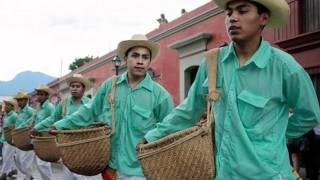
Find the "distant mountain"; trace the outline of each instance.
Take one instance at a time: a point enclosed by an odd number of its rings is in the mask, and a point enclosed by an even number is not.
[[[41,84],[46,84],[52,81],[57,78],[45,74],[40,72],[25,71],[18,74],[10,81],[0,81],[0,96],[5,96],[14,95],[17,91],[22,90],[27,92],[31,92],[32,91]]]

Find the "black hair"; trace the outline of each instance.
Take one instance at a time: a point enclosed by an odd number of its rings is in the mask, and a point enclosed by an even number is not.
[[[268,8],[261,4],[257,2],[253,1],[248,1],[255,6],[256,6],[258,14],[260,15],[264,13],[266,13],[270,15],[270,12]]]
[[[125,55],[125,57],[127,57],[129,53],[133,48],[138,47],[140,46],[135,46],[133,47],[132,47],[126,50]],[[152,57],[152,53],[150,49],[145,47],[144,48],[148,49],[148,50],[150,54],[150,60]],[[141,47],[143,47],[142,45]]]

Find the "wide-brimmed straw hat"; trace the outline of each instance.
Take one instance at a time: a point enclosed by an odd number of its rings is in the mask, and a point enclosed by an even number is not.
[[[290,9],[288,3],[287,4],[286,0],[247,0],[250,1],[255,2],[260,4],[266,7],[270,12],[270,18],[268,24],[265,26],[270,27],[279,27],[285,25],[288,21],[290,13]],[[217,5],[218,6],[224,10],[226,9],[226,6],[228,2],[233,1],[237,1],[235,0],[213,0]]]
[[[151,60],[153,60],[159,53],[160,46],[156,43],[149,41],[147,37],[145,35],[139,34],[134,34],[131,39],[123,41],[118,44],[117,53],[121,60],[124,60],[125,54],[130,48],[137,47],[143,47],[148,48],[151,52]]]
[[[53,90],[46,85],[41,85],[37,88],[34,89],[37,91],[43,91],[47,93],[49,94],[47,95],[51,95],[53,92]]]
[[[29,99],[30,97],[26,92],[20,91],[18,92],[17,93],[14,97],[14,99]]]
[[[2,100],[5,102],[3,103],[11,104],[15,109],[17,106],[17,101],[13,98],[9,98]]]
[[[78,82],[84,85],[86,90],[88,90],[90,87],[90,81],[80,74],[74,74],[66,80],[67,83],[70,87],[70,84],[74,82]]]

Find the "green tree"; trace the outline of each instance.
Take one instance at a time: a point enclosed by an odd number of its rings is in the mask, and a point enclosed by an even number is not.
[[[93,56],[87,56],[80,58],[76,58],[69,66],[69,70],[73,71],[74,70],[80,67],[86,63],[91,61],[92,59],[93,61]]]

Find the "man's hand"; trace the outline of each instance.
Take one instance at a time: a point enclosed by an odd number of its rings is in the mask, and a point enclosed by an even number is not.
[[[218,100],[218,99],[220,96],[220,91],[216,89],[213,90],[209,92],[208,91],[208,96],[209,100],[213,100],[214,101]]]
[[[40,133],[37,129],[33,128],[32,128],[31,132],[31,136],[41,136],[41,131]]]
[[[292,145],[293,143],[293,139],[287,139],[287,145]]]
[[[15,126],[11,124],[11,125],[8,126],[7,129],[13,129],[11,130],[15,129]]]
[[[148,144],[147,140],[144,138],[137,144],[136,149],[137,151],[139,148],[139,146],[146,144]]]
[[[49,133],[52,135],[57,135],[57,131],[56,133],[57,129],[55,126],[56,125],[52,125],[49,129]]]
[[[207,122],[207,112],[203,113],[203,114],[200,118],[196,125],[199,126],[201,126]]]

